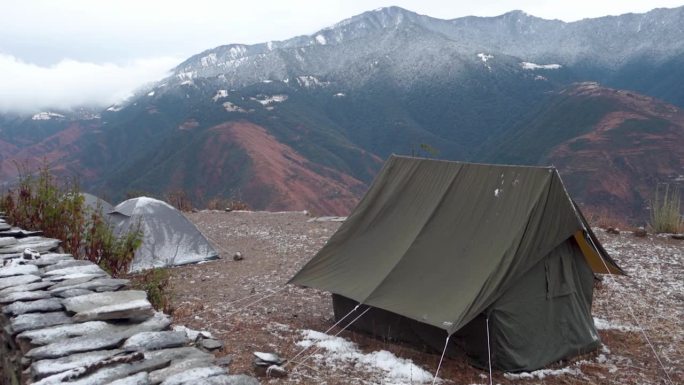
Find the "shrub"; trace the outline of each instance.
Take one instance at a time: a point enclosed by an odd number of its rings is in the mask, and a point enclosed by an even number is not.
[[[85,226],[84,199],[79,192],[79,186],[76,180],[69,178],[64,179],[62,183],[58,183],[45,162],[35,175],[29,171],[27,166],[17,165],[19,172],[19,183],[15,190],[10,190],[2,199],[2,208],[6,213],[9,221],[15,225],[26,229],[43,231],[46,236],[62,240],[62,245],[65,251],[74,255],[78,254]]]
[[[118,237],[114,235],[113,230],[106,221],[101,209],[91,210],[86,208],[77,181],[67,178],[59,182],[51,172],[45,161],[36,174],[28,172],[28,167],[18,165],[19,179],[18,186],[8,191],[0,200],[0,210],[4,210],[9,222],[26,229],[43,231],[46,236],[61,240],[64,251],[73,255],[77,258],[90,260],[97,264],[114,276],[119,276],[127,272],[136,250],[141,244],[142,236],[138,228]]]
[[[211,199],[207,203],[207,209],[212,210],[225,210],[229,211],[238,210],[249,210],[249,205],[245,202],[237,199],[231,198],[229,199],[216,197]]]
[[[135,255],[135,251],[139,248],[142,243],[142,232],[139,225],[118,237],[115,234],[111,226],[104,218],[101,208],[98,208],[90,213],[90,220],[88,223],[83,246],[83,252],[84,258],[89,260],[101,267],[113,276],[120,276],[127,273]]]
[[[180,190],[176,190],[168,193],[166,196],[166,201],[177,209],[181,211],[188,212],[192,210],[192,203],[185,191]]]
[[[155,309],[162,311],[168,314],[172,314],[171,303],[167,290],[170,278],[170,273],[168,269],[160,268],[156,268],[147,271],[133,278],[134,282],[134,287],[146,291],[148,295],[148,299]]]
[[[678,233],[684,226],[684,222],[681,213],[681,199],[680,192],[678,187],[665,184],[663,192],[660,185],[656,187],[655,195],[651,205],[651,217],[650,226],[655,233]]]

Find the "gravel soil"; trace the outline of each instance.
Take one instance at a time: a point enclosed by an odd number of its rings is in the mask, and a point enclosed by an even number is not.
[[[217,261],[171,269],[170,291],[174,323],[209,332],[226,345],[217,355],[232,357],[231,373],[257,374],[252,364],[254,351],[275,352],[289,360],[303,349],[296,344],[303,339],[302,330],[324,331],[334,324],[330,293],[288,285],[287,281],[320,249],[339,226],[339,222],[316,222],[304,212],[279,213],[203,211],[186,215],[215,245],[221,256]],[[624,277],[605,276],[595,292],[593,313],[604,345],[600,350],[565,362],[556,363],[546,370],[518,375],[494,372],[493,383],[499,384],[684,384],[684,242],[657,235],[637,239],[629,233],[610,235],[599,229],[597,234],[609,252],[629,275]],[[325,350],[310,349],[285,367],[289,374],[283,378],[261,378],[263,383],[282,384],[348,384],[413,383],[389,378],[383,369],[329,356]],[[438,354],[422,352],[405,345],[386,342],[344,330],[340,336],[356,343],[363,353],[386,350],[413,363],[430,373],[435,373],[440,358]],[[466,357],[445,359],[439,373],[442,384],[489,384],[487,373],[469,365]],[[239,251],[244,259],[235,262],[233,255]],[[314,356],[297,365],[311,352]],[[662,365],[656,359],[653,350],[657,352]]]

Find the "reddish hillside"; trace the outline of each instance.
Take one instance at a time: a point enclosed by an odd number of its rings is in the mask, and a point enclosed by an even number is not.
[[[601,87],[594,83],[582,83],[561,92],[531,119],[516,126],[507,140],[493,149],[491,159],[495,162],[552,165],[558,168],[570,193],[579,203],[595,212],[640,223],[648,219],[648,206],[658,183],[675,183],[682,180],[684,172],[684,113],[678,108],[653,98],[627,91]]]
[[[18,175],[17,165],[26,166],[33,171],[46,161],[57,173],[67,170],[81,178],[88,178],[96,176],[94,172],[82,168],[77,160],[73,160],[72,154],[80,152],[78,142],[86,131],[93,128],[86,122],[73,122],[67,128],[32,145],[20,149],[15,146],[0,141],[0,150],[3,154],[0,158],[0,180],[10,181]]]
[[[593,99],[608,98],[617,101],[618,109],[608,112],[594,127],[592,131],[569,140],[553,148],[546,158],[558,167],[568,185],[578,192],[586,206],[607,209],[614,213],[624,213],[636,218],[644,216],[644,210],[652,197],[657,183],[676,181],[684,172],[684,113],[675,107],[642,95],[603,88],[581,87],[572,91],[589,102]]]
[[[262,127],[248,122],[230,122],[209,129],[218,133],[219,137],[213,136],[213,140],[220,142],[227,139],[236,143],[244,150],[251,160],[251,166],[249,172],[253,176],[243,188],[244,198],[255,207],[261,207],[271,210],[301,210],[308,209],[320,213],[345,215],[349,213],[367,187],[364,183],[350,176],[329,168],[314,164],[303,157],[287,145],[280,143]],[[207,144],[210,155],[212,143]]]

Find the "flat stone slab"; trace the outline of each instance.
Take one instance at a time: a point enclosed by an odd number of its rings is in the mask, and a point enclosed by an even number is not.
[[[92,290],[97,292],[114,291],[130,286],[130,281],[125,279],[103,278],[97,278],[88,281],[75,284],[68,285],[64,283],[57,284],[49,289],[51,292],[57,293],[65,290],[78,289]]]
[[[107,333],[103,332],[96,335],[88,335],[61,340],[42,346],[32,349],[26,353],[26,357],[32,358],[37,360],[64,357],[69,355],[97,350],[109,349],[118,347],[127,337],[124,333]]]
[[[2,265],[12,260],[17,259],[22,257],[22,253],[1,253],[0,251],[0,265]]]
[[[150,385],[149,376],[147,372],[140,372],[140,373],[117,380],[110,383],[107,385]]]
[[[183,346],[191,342],[185,332],[169,331],[160,331],[156,332],[141,332],[130,337],[121,348],[127,351],[143,351],[156,350]]]
[[[220,374],[226,374],[226,370],[213,364],[213,355],[209,355],[209,359],[192,358],[180,361],[173,361],[170,367],[150,372],[150,380],[151,384],[159,384],[174,376],[183,374],[193,369],[212,367],[221,369],[223,371],[215,374],[216,375]]]
[[[0,227],[0,237],[5,237],[22,238],[34,236],[38,236],[43,235],[43,231],[33,231],[25,230],[18,228],[14,228],[12,227],[8,229],[4,227]]]
[[[84,295],[93,294],[94,292],[90,290],[80,289],[69,289],[61,291],[55,292],[54,291],[54,295],[58,297],[64,298],[68,298],[80,296]]]
[[[50,326],[73,323],[72,319],[64,312],[52,312],[48,313],[34,313],[18,315],[10,320],[10,326],[12,329],[13,333],[20,333],[24,331],[43,328]]]
[[[48,281],[57,283],[58,282],[69,281],[79,279],[91,280],[96,278],[109,277],[104,271],[100,273],[77,273],[65,275],[61,275],[44,277],[43,279]]]
[[[163,350],[149,351],[144,353],[146,359],[160,359],[177,362],[188,360],[213,361],[213,355],[199,350],[193,347],[178,347],[180,348],[161,349]]]
[[[71,260],[60,260],[56,263],[44,268],[44,272],[48,272],[52,271],[66,268],[70,267],[83,266],[90,266],[95,264],[88,260],[77,260],[73,259]]]
[[[77,313],[73,317],[76,322],[95,320],[126,319],[144,319],[153,315],[154,311],[144,291],[129,290],[115,292],[97,293],[63,299],[63,304],[68,311]]]
[[[6,306],[1,311],[6,314],[19,315],[28,313],[43,312],[50,312],[60,310],[63,308],[60,300],[53,298],[41,299],[40,300],[24,302],[20,301],[14,302]],[[25,292],[28,293],[35,293],[33,292]]]
[[[206,349],[211,351],[223,348],[224,344],[220,341],[215,339],[202,339],[200,342],[200,346],[201,346]]]
[[[29,264],[32,264],[40,267],[44,267],[52,265],[57,263],[61,261],[70,260],[74,260],[73,255],[69,254],[47,253],[49,254],[44,254],[38,259],[28,261]]]
[[[90,374],[86,374],[86,368],[77,368],[50,376],[32,384],[36,385],[55,385],[59,384],[80,385],[103,385],[127,376],[131,373],[131,364],[123,363],[104,367]]]
[[[107,275],[99,266],[92,264],[88,265],[74,266],[57,269],[45,272],[43,275],[47,277],[52,276],[64,276],[76,274],[100,274]]]
[[[60,340],[90,334],[95,334],[101,332],[112,332],[115,326],[103,321],[91,321],[82,323],[61,325],[23,332],[18,335],[16,338],[28,341],[33,345],[46,345],[54,342]]]
[[[38,266],[30,265],[16,265],[0,268],[0,278],[10,277],[14,275],[24,275],[28,274],[39,275],[38,270]]]
[[[255,378],[247,375],[241,374],[236,375],[222,375],[205,378],[192,381],[192,385],[260,385],[259,381]]]
[[[37,266],[33,265],[16,265],[0,268],[0,278],[11,277],[9,276],[28,275],[28,274],[35,275],[39,275],[39,270]]]
[[[27,301],[45,299],[51,298],[52,296],[49,292],[45,291],[28,291],[24,292],[13,292],[0,296],[0,304],[7,304],[19,301]]]
[[[15,276],[4,278],[0,278],[0,290],[3,289],[14,286],[23,285],[35,282],[41,279],[36,275],[22,275],[20,276]]]
[[[171,321],[168,316],[161,313],[155,313],[155,315],[144,322],[139,324],[116,324],[100,321],[92,321],[67,325],[54,326],[38,330],[27,331],[18,335],[17,339],[29,341],[31,345],[37,346],[51,344],[67,338],[77,337],[91,335],[97,336],[102,334],[115,333],[125,331],[129,333],[126,338],[138,333],[146,331],[159,331],[168,327]]]
[[[53,285],[53,283],[41,281],[36,281],[36,282],[23,285],[13,286],[0,290],[0,297],[10,293],[16,292],[29,291],[41,290],[49,287]]]
[[[10,237],[4,237],[0,238],[0,247],[8,246],[16,244],[17,242],[16,238]]]
[[[52,282],[51,291],[62,288],[71,288],[83,283],[88,282],[98,277],[97,275],[89,275],[84,277],[79,277],[66,279],[60,282],[53,282],[48,279],[44,279],[51,282]]]
[[[69,370],[94,364],[104,359],[109,358],[122,353],[122,350],[116,349],[111,350],[93,351],[85,353],[81,353],[54,359],[47,359],[33,362],[31,366],[31,374],[34,379],[41,379],[48,376]]]
[[[213,365],[210,366],[193,368],[169,376],[160,384],[165,385],[180,385],[202,379],[227,374],[226,369]]]
[[[47,238],[39,237],[27,237],[23,238],[17,239],[17,243],[9,246],[0,247],[0,253],[8,254],[13,253],[23,253],[24,249],[29,248],[33,249],[38,252],[45,252],[50,251],[56,249],[60,245],[60,241],[56,239]]]

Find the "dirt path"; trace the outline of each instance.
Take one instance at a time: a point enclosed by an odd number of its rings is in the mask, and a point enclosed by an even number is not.
[[[285,284],[323,245],[339,226],[339,222],[308,222],[311,218],[303,213],[221,212],[201,212],[187,215],[219,248],[222,260],[172,269],[171,289],[175,308],[173,322],[197,329],[207,330],[226,344],[220,355],[232,355],[231,372],[253,374],[252,351],[277,352],[289,359],[302,349],[297,343],[303,340],[303,330],[324,331],[333,324],[330,294]],[[495,372],[494,384],[667,384],[665,376],[630,315],[632,311],[646,331],[674,383],[684,383],[684,242],[660,237],[635,238],[628,234],[608,235],[599,230],[598,234],[611,254],[628,273],[629,277],[606,277],[595,294],[594,313],[604,345],[603,350],[563,363],[559,363],[549,370],[532,373],[532,379]],[[324,349],[284,379],[264,379],[264,383],[283,384],[365,384],[402,382],[364,361],[377,355],[363,356],[345,351],[349,357],[332,356]],[[409,359],[429,373],[434,373],[440,356],[424,353],[403,345],[386,343],[354,333],[343,332],[340,336],[357,343],[363,354],[385,349],[401,358]],[[440,373],[445,383],[464,384],[488,383],[485,373],[468,365],[465,358],[445,360]],[[233,261],[233,253],[240,251],[245,260]]]

